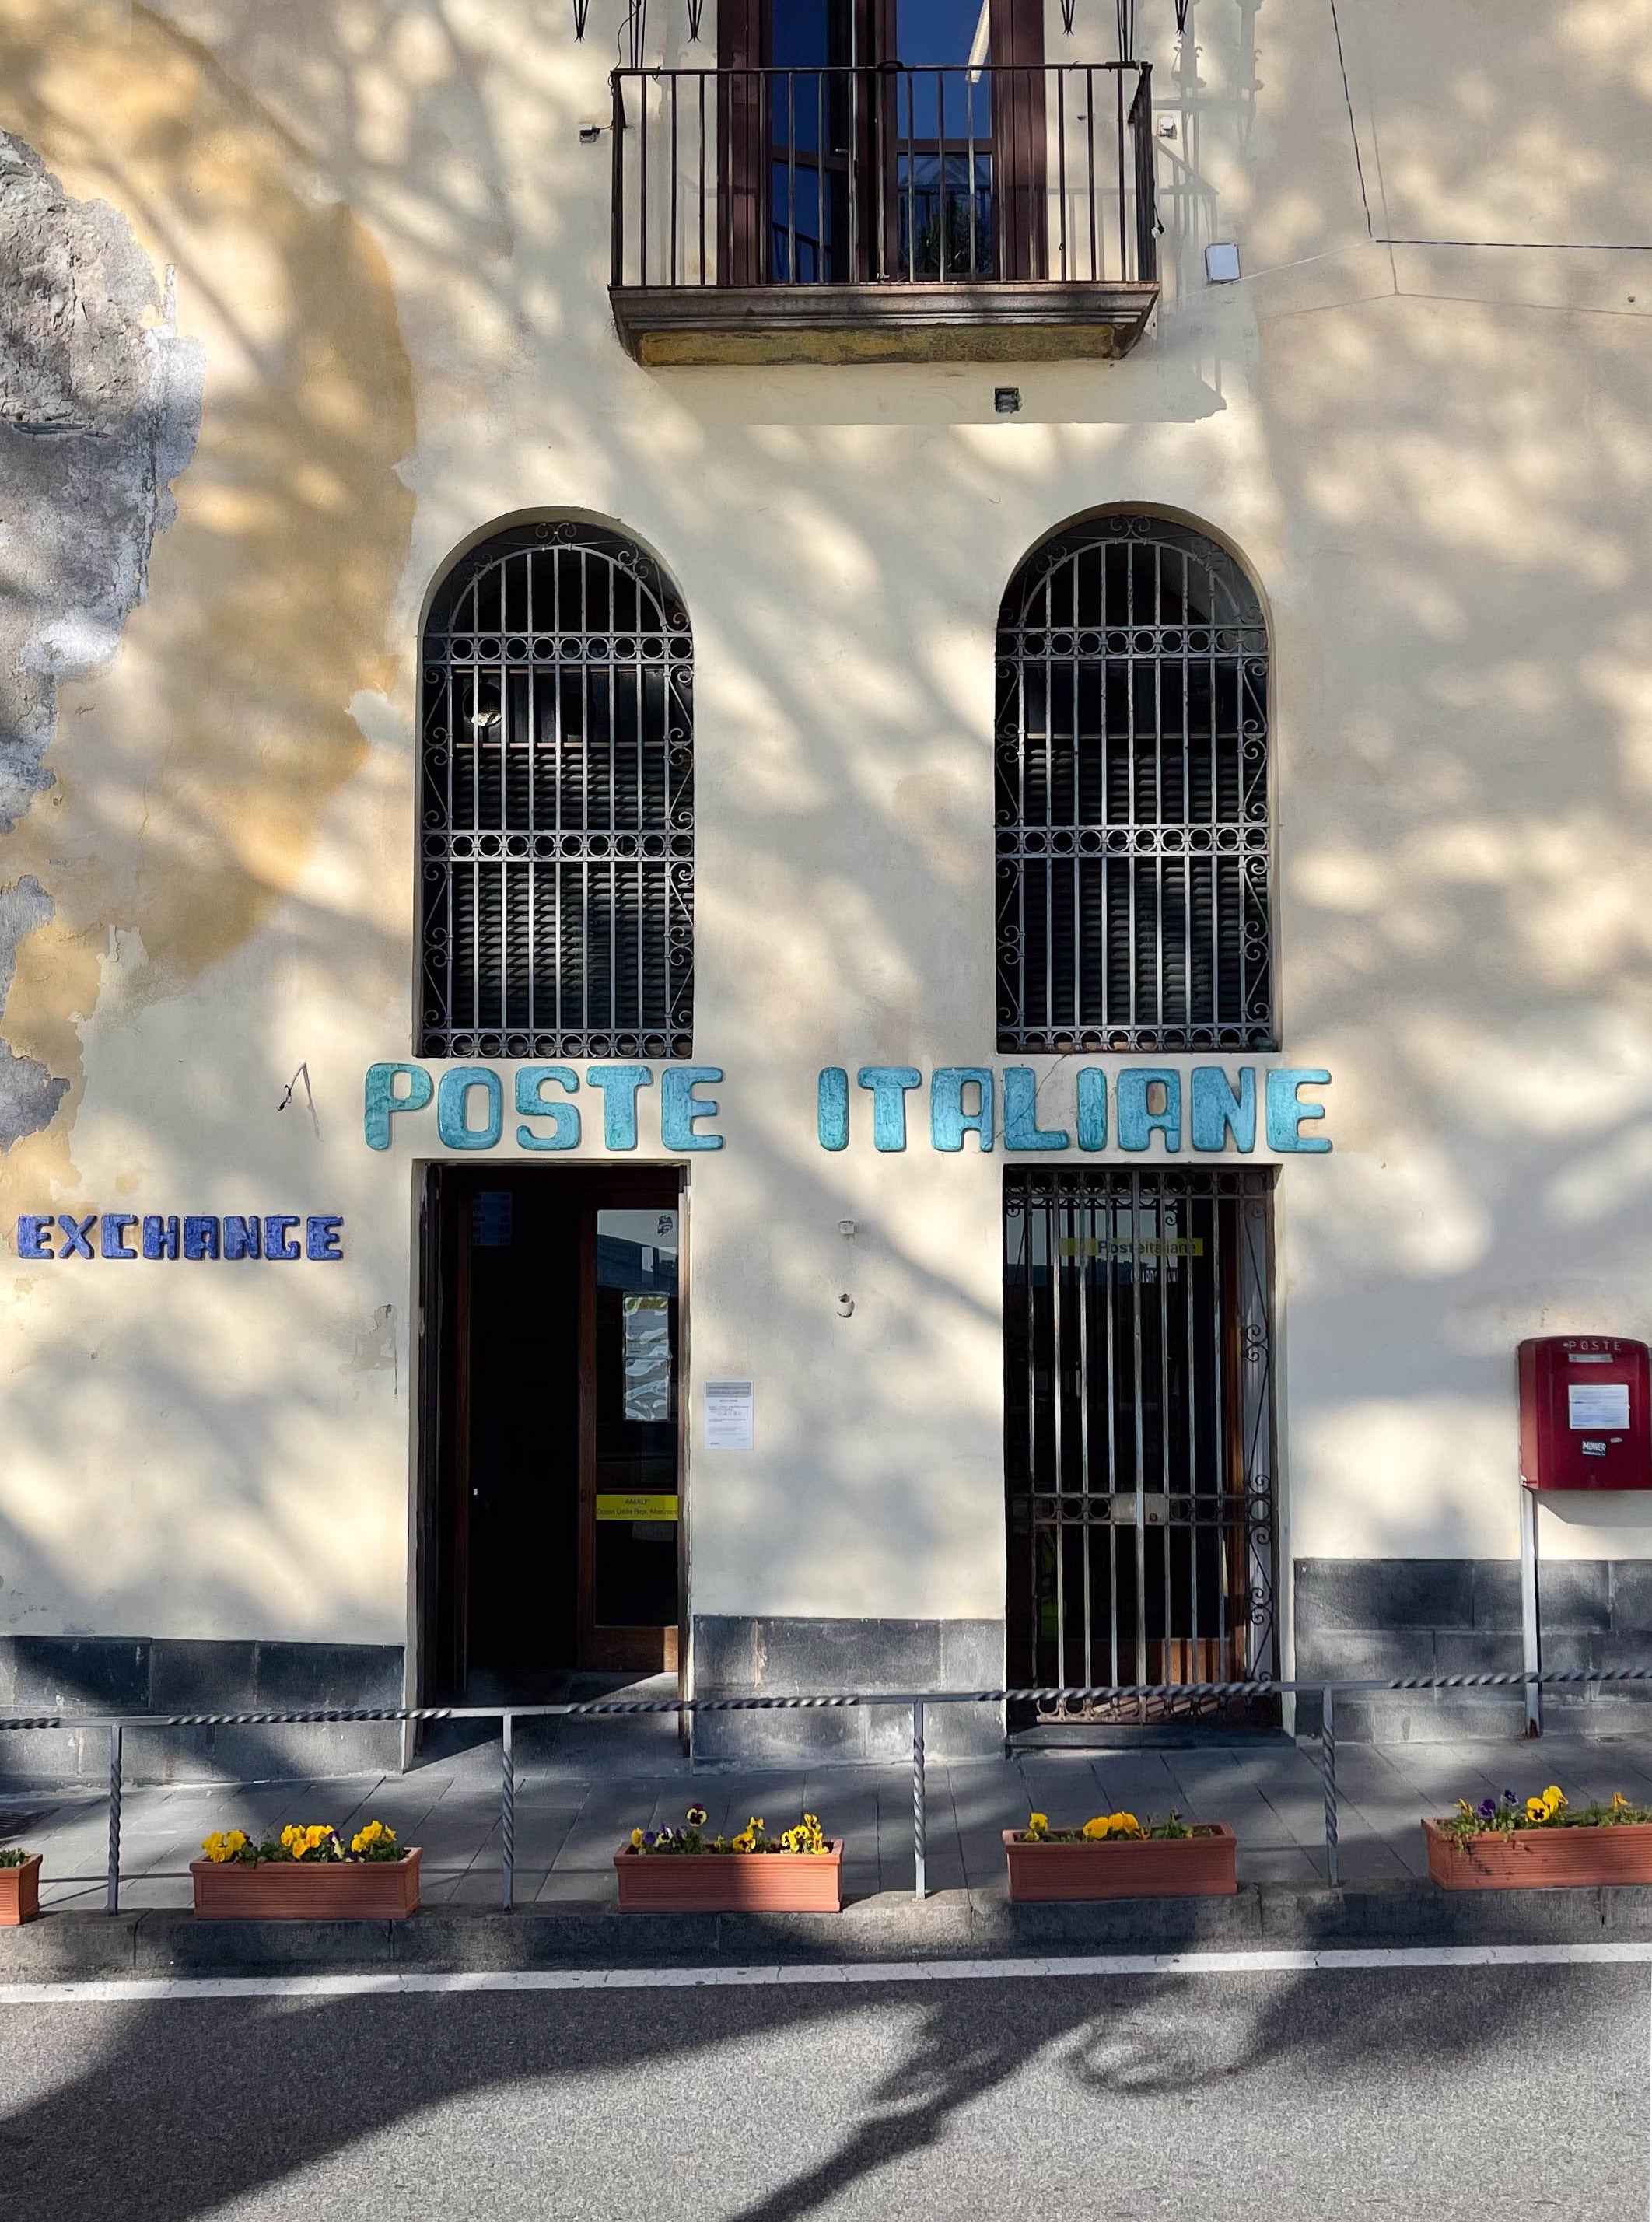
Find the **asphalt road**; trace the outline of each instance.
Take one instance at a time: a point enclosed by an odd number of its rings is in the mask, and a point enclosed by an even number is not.
[[[1539,2216],[1644,2222],[1648,2210],[1648,1968],[1519,1968],[676,1989],[0,2005],[0,2213],[39,2222],[266,2222],[280,2215],[594,2222],[797,2222],[797,2218],[1218,2218]]]

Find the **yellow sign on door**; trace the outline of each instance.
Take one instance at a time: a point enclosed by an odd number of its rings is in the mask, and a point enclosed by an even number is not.
[[[599,1494],[595,1500],[595,1519],[600,1522],[675,1522],[679,1516],[679,1497],[675,1494]]]

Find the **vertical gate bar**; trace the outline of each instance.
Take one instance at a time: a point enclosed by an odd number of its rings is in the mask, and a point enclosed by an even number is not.
[[[1128,822],[1133,828],[1140,823],[1140,814],[1137,781],[1137,743],[1135,703],[1134,625],[1135,620],[1135,546],[1128,541],[1123,547],[1125,578],[1127,651],[1125,664],[1128,767]],[[1134,1034],[1140,1023],[1140,911],[1141,894],[1139,867],[1133,857],[1126,867],[1128,872],[1130,935],[1129,1015],[1133,1047],[1140,1045]]]
[[[1059,273],[1064,283],[1068,278],[1068,219],[1065,129],[1066,88],[1064,72],[1057,71],[1054,74],[1057,92],[1058,160],[1058,237]],[[1047,72],[1044,83],[1048,83]]]
[[[1211,1348],[1213,1410],[1216,1480],[1225,1514],[1227,1499],[1232,1493],[1227,1453],[1230,1434],[1227,1416],[1230,1388],[1224,1381],[1225,1332],[1222,1231],[1228,1200],[1219,1196],[1215,1202],[1212,1217],[1212,1323]],[[1220,1535],[1217,1596],[1217,1635],[1224,1677],[1231,1673],[1234,1662],[1229,1656],[1228,1594],[1231,1566],[1229,1543],[1225,1524]]]
[[[1063,1361],[1061,1254],[1065,1208],[1058,1193],[1051,1201],[1049,1282],[1051,1298],[1052,1413],[1052,1482],[1055,1493],[1057,1565],[1057,1681],[1064,1689],[1067,1685],[1065,1600],[1066,1523],[1064,1419],[1065,1385]]]
[[[912,1744],[914,1874],[914,1895],[920,1902],[927,1895],[927,1817],[926,1798],[925,1701],[914,1698],[912,1708]]]
[[[1090,279],[1094,284],[1101,281],[1102,273],[1098,263],[1097,217],[1097,185],[1095,155],[1093,68],[1085,66],[1086,170],[1090,253]]]
[[[648,77],[638,75],[639,109],[639,177],[638,193],[639,223],[639,285],[645,287],[648,282],[647,245],[650,214],[648,191],[648,150],[650,130],[648,110]]]
[[[1071,1215],[1078,1229],[1076,1289],[1078,1309],[1078,1359],[1077,1379],[1081,1509],[1080,1540],[1082,1554],[1083,1641],[1083,1673],[1085,1687],[1092,1687],[1095,1680],[1092,1650],[1092,1481],[1090,1439],[1090,1378],[1089,1352],[1089,1328],[1092,1211],[1075,1200]]]
[[[1160,1382],[1159,1412],[1161,1492],[1164,1503],[1161,1530],[1165,1624],[1160,1679],[1168,1682],[1179,1679],[1172,1671],[1174,1656],[1172,1578],[1170,1527],[1171,1488],[1172,1484],[1169,1357],[1171,1322],[1169,1259],[1171,1201],[1166,1176],[1159,1177],[1159,1203],[1155,1216],[1159,1248],[1157,1279]]]
[[[949,226],[947,165],[948,160],[945,110],[945,70],[938,70],[935,74],[938,103],[937,121],[937,179],[939,278],[944,284],[947,275],[947,235]]]
[[[1190,1630],[1194,1679],[1220,1679],[1219,1672],[1206,1675],[1201,1648],[1199,1584],[1201,1541],[1197,1396],[1197,1391],[1195,1313],[1194,1197],[1190,1190],[1184,1203],[1184,1253],[1181,1261],[1184,1296],[1187,1472],[1185,1482],[1189,1504]]]
[[[670,96],[669,155],[670,162],[670,181],[669,200],[669,285],[675,287],[678,283],[679,118],[679,77],[673,72],[669,79]]]
[[[818,230],[814,275],[816,282],[828,282],[832,272],[827,255],[828,166],[826,129],[827,73],[824,69],[817,74],[815,163],[816,221]]]
[[[700,71],[697,78],[698,188],[697,203],[698,282],[703,288],[708,282],[707,252],[707,148],[706,72]]]
[[[502,1715],[501,1809],[501,1906],[506,1911],[513,1909],[514,1858],[515,1779],[513,1748],[514,1714],[506,1710]]]
[[[1024,1269],[1026,1394],[1028,1416],[1027,1452],[1027,1507],[1029,1527],[1029,1575],[1031,1591],[1032,1656],[1028,1670],[1030,1680],[1041,1679],[1039,1663],[1040,1632],[1040,1529],[1036,1514],[1037,1466],[1036,1457],[1034,1309],[1033,1297],[1034,1240],[1033,1232],[1034,1200],[1025,1174],[1021,1177],[1023,1203],[1021,1241]]]
[[[1145,1459],[1145,1423],[1143,1399],[1142,1309],[1140,1237],[1142,1176],[1133,1171],[1130,1180],[1133,1300],[1133,1386],[1134,1422],[1136,1682],[1144,1685],[1147,1680],[1146,1614]],[[1139,1712],[1145,1720],[1145,1700],[1138,1700]]]
[[[785,273],[788,286],[798,283],[798,78],[793,68],[785,72]]]
[[[1322,1692],[1321,1754],[1323,1780],[1325,1839],[1329,1883],[1335,1888],[1340,1882],[1338,1855],[1339,1823],[1335,1717],[1335,1689],[1328,1685]]]
[[[1107,1442],[1109,1506],[1109,1679],[1115,1686],[1120,1679],[1120,1656],[1118,1524],[1115,1516],[1119,1491],[1117,1441],[1117,1344],[1115,1240],[1117,1230],[1117,1185],[1114,1176],[1105,1176],[1106,1341]]]
[[[624,102],[620,72],[616,70],[612,76],[611,158],[611,286],[619,288],[625,283],[625,223],[623,142],[624,125]]]
[[[106,1886],[106,1910],[111,1915],[118,1913],[121,1853],[122,1779],[122,1728],[117,1722],[110,1727],[110,1747],[108,1805],[108,1867]]]
[[[1123,70],[1121,66],[1115,69],[1118,194],[1119,198],[1120,267],[1121,279],[1131,275],[1126,204],[1125,130],[1125,110],[1123,91]]]
[[[972,81],[966,76],[964,88],[966,104],[966,139],[969,262],[966,275],[973,279],[983,275],[979,252],[978,184],[976,144],[976,97],[981,78]],[[991,96],[991,79],[985,78],[989,103]]]
[[[1534,1490],[1520,1484],[1520,1574],[1522,1603],[1523,1672],[1530,1678],[1541,1673],[1541,1631],[1537,1578],[1537,1499]],[[1542,1685],[1533,1678],[1523,1684],[1526,1718],[1525,1734],[1531,1738],[1542,1734]]]

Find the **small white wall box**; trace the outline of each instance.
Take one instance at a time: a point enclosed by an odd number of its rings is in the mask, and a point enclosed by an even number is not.
[[[1240,254],[1236,244],[1230,242],[1212,242],[1204,248],[1204,259],[1207,279],[1210,283],[1226,283],[1236,281],[1241,276]]]

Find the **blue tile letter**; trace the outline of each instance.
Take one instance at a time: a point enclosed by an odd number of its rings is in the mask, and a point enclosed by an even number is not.
[[[722,1149],[725,1139],[721,1134],[700,1134],[694,1131],[697,1121],[718,1116],[719,1106],[715,1100],[696,1100],[694,1090],[700,1084],[715,1084],[724,1078],[722,1068],[686,1065],[668,1067],[662,1077],[661,1127],[662,1146],[668,1150],[686,1152]]]
[[[444,1148],[467,1152],[490,1150],[498,1144],[502,1132],[503,1092],[499,1076],[490,1068],[474,1064],[453,1068],[443,1076],[437,1093],[437,1134]],[[482,1091],[485,1105],[484,1124],[474,1128],[468,1122],[468,1097],[473,1089]]]
[[[368,1067],[364,1083],[364,1134],[367,1146],[381,1152],[390,1146],[390,1119],[396,1114],[419,1110],[430,1104],[434,1089],[430,1076],[424,1068],[411,1064],[380,1063]],[[405,1094],[395,1092],[398,1076],[405,1075],[408,1085]]]
[[[310,1260],[319,1262],[343,1262],[340,1233],[343,1222],[342,1215],[336,1214],[311,1215],[305,1219],[305,1254]]]
[[[574,1105],[543,1100],[544,1087],[554,1083],[570,1094],[579,1090],[578,1075],[568,1067],[552,1064],[521,1066],[515,1076],[514,1108],[519,1117],[550,1120],[552,1131],[547,1136],[525,1125],[517,1127],[516,1141],[524,1150],[541,1152],[571,1150],[579,1145],[582,1126],[579,1109]]]
[[[1178,1151],[1181,1145],[1181,1082],[1179,1074],[1171,1068],[1136,1067],[1121,1070],[1115,1083],[1119,1146],[1127,1151],[1146,1151],[1153,1131],[1163,1133],[1166,1154]],[[1156,1112],[1148,1110],[1148,1092],[1155,1083],[1164,1087],[1165,1108]]]
[[[1197,1067],[1191,1074],[1190,1137],[1194,1151],[1220,1152],[1225,1149],[1227,1134],[1231,1131],[1237,1150],[1245,1153],[1254,1150],[1257,1122],[1257,1100],[1254,1067],[1240,1068],[1238,1095],[1234,1094],[1224,1070],[1217,1067]]]
[[[1038,1126],[1037,1076],[1031,1067],[1010,1067],[1004,1072],[1004,1136],[1007,1148],[1013,1151],[1039,1151],[1064,1150],[1071,1146],[1071,1137],[1065,1130],[1044,1130]]]
[[[875,1150],[884,1152],[903,1152],[907,1146],[906,1092],[921,1086],[922,1076],[916,1067],[860,1067],[857,1076],[857,1085],[870,1091],[873,1096],[873,1137]]]
[[[975,1132],[981,1152],[992,1151],[995,1123],[993,1072],[987,1068],[935,1068],[931,1081],[931,1130],[933,1147],[938,1152],[959,1152],[965,1132]],[[977,1107],[972,1112],[964,1109],[963,1090],[970,1085],[977,1090]]]
[[[1331,1080],[1329,1071],[1322,1069],[1279,1069],[1268,1070],[1266,1079],[1266,1132],[1269,1147],[1280,1153],[1319,1153],[1329,1152],[1332,1145],[1327,1137],[1302,1137],[1298,1128],[1303,1122],[1325,1118],[1323,1105],[1299,1101],[1297,1091],[1303,1085],[1328,1085]]]
[[[587,1067],[587,1083],[604,1092],[604,1133],[606,1146],[613,1151],[633,1151],[638,1146],[637,1099],[638,1089],[652,1084],[653,1075],[646,1065],[621,1064]]]
[[[298,1259],[302,1254],[298,1244],[287,1236],[286,1230],[298,1225],[298,1216],[292,1215],[266,1215],[264,1221],[264,1256],[268,1260],[292,1261]]]
[[[850,1132],[847,1072],[843,1067],[830,1067],[820,1070],[817,1086],[817,1131],[820,1146],[825,1150],[839,1152],[847,1147]]]

